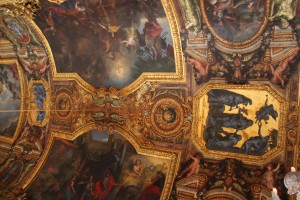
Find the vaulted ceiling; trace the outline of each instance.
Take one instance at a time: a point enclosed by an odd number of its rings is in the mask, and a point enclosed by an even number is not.
[[[287,191],[283,183],[284,174],[293,166],[299,169],[298,161],[299,103],[299,36],[300,4],[295,0],[148,0],[1,0],[0,6],[0,198],[6,199],[151,199],[270,199],[272,189],[276,188],[280,197],[286,199]]]

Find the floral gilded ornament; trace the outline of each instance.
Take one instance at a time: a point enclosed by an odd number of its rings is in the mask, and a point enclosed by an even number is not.
[[[148,132],[147,134],[149,139],[157,141],[175,143],[182,143],[184,137],[189,131],[191,127],[191,110],[192,108],[191,103],[188,97],[186,97],[184,91],[176,90],[169,90],[160,90],[154,91],[151,95],[149,103],[147,107],[145,120],[145,125],[147,128]]]
[[[22,16],[27,17],[32,19],[33,18],[36,11],[40,9],[40,5],[39,0],[3,0],[0,2],[1,10],[5,10],[6,14],[7,14],[13,17],[18,16]]]

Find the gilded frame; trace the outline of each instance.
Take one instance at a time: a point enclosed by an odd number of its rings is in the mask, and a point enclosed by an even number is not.
[[[31,125],[33,125],[41,127],[45,126],[48,122],[50,117],[50,102],[51,96],[50,98],[51,91],[45,79],[40,79],[42,80],[30,80],[28,88],[28,98],[30,102],[29,101],[28,110],[28,123]],[[33,89],[34,84],[41,84],[44,86],[46,93],[46,98],[44,102],[44,111],[46,112],[44,120],[41,122],[37,122],[37,121],[32,119],[31,112],[33,110],[31,106],[31,100],[32,102],[34,98]]]
[[[286,115],[288,103],[284,96],[270,86],[266,84],[237,85],[225,84],[211,83],[198,90],[197,94],[194,98],[193,106],[195,111],[193,115],[193,120],[191,140],[199,151],[209,158],[219,159],[223,159],[225,157],[239,159],[246,163],[256,165],[264,164],[284,151],[286,140],[285,132],[286,122]],[[278,129],[277,146],[261,156],[256,156],[247,154],[243,154],[235,153],[213,150],[206,148],[204,139],[203,139],[202,135],[204,131],[204,126],[200,123],[203,115],[200,114],[201,106],[201,101],[210,89],[229,89],[252,90],[263,91],[267,92],[275,98],[279,103],[279,107],[280,119],[278,119]]]
[[[144,146],[140,144],[140,140],[132,133],[120,126],[118,126],[113,130],[118,133],[128,140],[129,142],[135,149],[139,155],[151,156],[152,157],[162,158],[170,161],[170,163],[167,167],[167,171],[166,178],[163,190],[160,199],[163,200],[167,200],[171,193],[172,187],[178,170],[181,157],[181,151],[177,150],[173,150],[161,148],[156,147],[155,149],[151,146]],[[39,161],[35,166],[31,174],[22,185],[22,188],[26,189],[36,176],[41,169],[43,165],[46,161],[50,151],[54,143],[55,139],[68,139],[66,140],[74,139],[80,135],[86,133],[80,130],[81,134],[77,134],[72,138],[68,137],[57,132],[51,132],[50,139],[45,147],[44,152]],[[91,126],[90,129],[91,131]]]
[[[181,45],[180,35],[179,33],[180,27],[175,5],[172,0],[161,0],[163,6],[165,10],[167,18],[169,22],[174,48],[176,73],[143,73],[139,78],[129,85],[119,90],[119,91],[113,87],[108,90],[116,91],[121,96],[125,96],[131,94],[148,81],[154,82],[173,83],[175,82],[182,83],[186,82],[186,72]],[[181,152],[164,148],[154,148],[154,146],[150,145],[141,144],[140,140],[132,133],[127,130],[123,127],[116,125],[114,131],[118,132],[130,142],[136,150],[138,154],[149,156],[163,158],[171,161],[167,171],[168,171],[164,188],[162,192],[161,199],[168,199],[171,192],[172,186],[179,167],[179,163],[181,156]],[[49,82],[59,82],[74,81],[82,88],[93,95],[103,92],[107,88],[99,87],[101,88],[96,88],[87,83],[76,73],[57,73],[56,66],[52,52],[47,40],[41,31],[32,19],[23,17],[26,22],[38,36],[41,40],[49,59],[50,67],[50,73]],[[34,167],[32,171],[20,185],[23,189],[27,188],[36,176],[45,162],[48,156],[55,139],[56,138],[60,138],[70,140],[74,139],[80,135],[96,127],[95,122],[90,122],[72,132],[50,131],[48,136],[49,138],[42,154],[38,162]],[[43,125],[46,125],[46,118]],[[51,127],[51,120],[49,119],[50,125]],[[49,90],[52,86],[50,84]]]
[[[157,82],[172,83],[176,82],[181,83],[186,82],[186,72],[181,44],[180,33],[180,25],[179,18],[176,12],[175,2],[171,0],[161,0],[163,6],[169,23],[174,48],[175,62],[176,73],[160,73],[156,72],[146,73],[145,72],[137,79],[129,85],[119,90],[122,95],[129,94],[136,90],[147,81]],[[80,85],[84,88],[92,93],[97,93],[102,88],[96,88],[86,82],[76,73],[58,73],[56,69],[56,65],[54,59],[50,46],[46,38],[42,32],[32,19],[26,18],[26,20],[30,26],[39,37],[42,41],[42,43],[49,58],[49,62],[51,67],[51,73],[54,81],[59,81],[74,80]]]
[[[270,11],[270,0],[265,0],[265,9],[264,18],[262,23],[259,29],[256,34],[252,37],[250,39],[239,42],[232,42],[224,39],[219,35],[216,32],[209,21],[208,17],[206,14],[204,0],[200,0],[200,3],[201,13],[203,13],[203,19],[205,23],[206,23],[209,30],[216,39],[216,42],[221,44],[219,45],[229,48],[237,49],[250,47],[252,45],[258,42],[264,30],[268,23],[268,19]]]

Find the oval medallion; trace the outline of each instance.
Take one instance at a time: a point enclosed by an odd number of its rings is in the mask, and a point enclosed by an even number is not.
[[[267,23],[267,19],[269,0],[265,1],[259,0],[253,1],[255,0],[201,0],[201,7],[205,23],[206,23],[211,33],[223,44],[233,44],[242,45],[250,43],[254,41],[260,36],[265,27]]]
[[[152,124],[151,122],[152,127],[155,132],[156,133],[164,136],[166,135],[170,136],[176,134],[183,124],[183,117],[182,117],[184,112],[182,107],[181,107],[179,102],[175,99],[168,98],[164,98],[157,101],[154,105],[151,111],[151,118]]]

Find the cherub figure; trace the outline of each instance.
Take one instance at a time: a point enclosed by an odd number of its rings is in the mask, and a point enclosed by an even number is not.
[[[279,170],[280,166],[280,163],[278,163],[276,168],[274,169],[273,170],[273,166],[272,164],[268,164],[267,166],[267,170],[263,175],[262,180],[262,184],[268,188],[268,189],[273,190],[275,181],[275,172]]]
[[[273,76],[271,80],[272,83],[277,84],[278,80],[280,82],[282,87],[285,87],[285,81],[283,77],[283,73],[287,68],[290,63],[292,63],[298,52],[299,51],[296,51],[288,57],[281,61],[276,69],[274,68],[272,64],[269,64],[269,66],[272,72]]]
[[[141,176],[142,168],[142,163],[140,159],[136,159],[138,160],[135,160],[132,170],[132,172],[139,176]]]
[[[200,61],[193,58],[188,57],[187,59],[188,63],[194,65],[195,69],[197,69],[199,72],[201,77],[205,77],[208,76],[209,70],[209,65],[207,62],[206,64]]]
[[[127,39],[121,41],[120,43],[125,44],[126,47],[129,51],[130,49],[130,47],[138,47],[137,34],[137,24],[133,22],[132,22],[130,27],[122,29],[126,32]]]
[[[190,164],[189,164],[179,173],[178,178],[179,178],[183,177],[181,176],[190,177],[195,174],[198,173],[200,165],[200,160],[202,159],[202,155],[200,153],[196,153],[194,156],[190,154],[189,155],[191,159],[190,162],[191,160]]]

